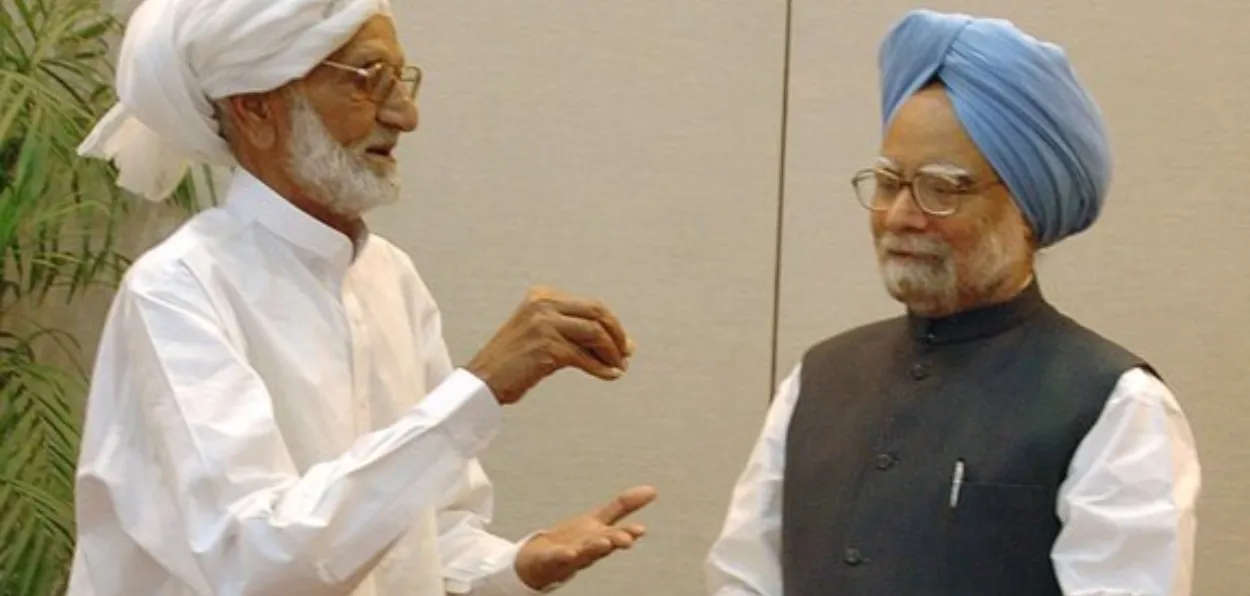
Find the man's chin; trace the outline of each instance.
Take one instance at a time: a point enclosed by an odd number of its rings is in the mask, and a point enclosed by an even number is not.
[[[330,201],[325,204],[326,207],[340,216],[353,219],[362,217],[376,209],[397,203],[400,197],[398,189],[394,191],[370,195],[367,199],[357,195],[354,199],[345,200],[341,197],[335,201]]]
[[[893,299],[904,306],[910,313],[925,317],[942,317],[952,312],[955,305],[954,295],[942,295],[904,290],[894,287],[887,286],[887,291]]]
[[[394,197],[388,197],[381,199],[374,199],[367,203],[357,205],[354,210],[357,217],[362,217],[378,209],[392,205],[398,202],[398,196]]]
[[[884,287],[892,298],[908,307],[908,309],[921,314],[939,312],[948,307],[955,295],[951,286],[936,279],[936,272],[930,271],[921,272],[893,263],[882,263],[881,272]]]
[[[392,178],[398,175],[398,163],[393,156],[383,156],[366,154],[364,161],[368,169],[374,175],[384,179]]]

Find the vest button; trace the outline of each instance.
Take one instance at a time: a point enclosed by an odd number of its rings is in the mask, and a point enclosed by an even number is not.
[[[886,470],[890,468],[895,464],[896,460],[891,454],[883,453],[876,456],[876,467],[880,470]]]
[[[921,363],[912,364],[910,371],[912,377],[917,380],[921,380],[927,378],[929,375],[929,370],[927,366]]]
[[[864,560],[859,550],[854,548],[847,548],[844,555],[844,560],[847,565],[854,566],[862,564]]]

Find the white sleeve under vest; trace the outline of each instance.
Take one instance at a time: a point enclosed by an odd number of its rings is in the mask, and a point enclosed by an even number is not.
[[[1200,491],[1201,473],[1194,438],[1182,409],[1166,384],[1136,368],[1121,375],[1099,418],[1076,451],[1056,503],[1056,512],[1063,526],[1051,552],[1057,578],[1066,596],[1191,596],[1196,525],[1195,502]],[[706,593],[710,596],[783,596],[781,557],[781,514],[786,435],[799,390],[800,367],[795,367],[779,385],[759,437],[733,490],[721,532],[705,561]]]

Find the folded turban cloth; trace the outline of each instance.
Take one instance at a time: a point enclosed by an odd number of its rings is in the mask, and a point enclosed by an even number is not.
[[[1112,165],[1107,136],[1098,107],[1079,82],[1061,47],[1029,37],[1008,21],[918,10],[908,13],[890,29],[879,51],[883,126],[888,127],[900,106],[913,94],[933,81],[942,83],[967,134],[1003,180],[1032,229],[1039,247],[1045,247],[1088,229],[1098,217],[1109,187]]]
[[[191,164],[230,166],[236,165],[225,142],[220,138],[211,101],[237,94],[270,91],[303,76],[350,40],[369,17],[390,12],[389,0],[146,0],[131,14],[120,51],[116,79],[119,101],[99,122],[79,147],[79,154],[113,160],[119,170],[118,185],[154,201],[163,200],[174,190]]]

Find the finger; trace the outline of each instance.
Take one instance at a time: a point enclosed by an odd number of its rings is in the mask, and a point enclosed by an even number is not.
[[[564,342],[556,345],[551,348],[552,355],[560,362],[579,369],[602,380],[614,380],[620,378],[624,373],[622,369],[607,365],[586,351],[574,345]]]
[[[631,547],[635,540],[635,536],[623,529],[613,529],[608,535],[608,537],[611,541],[614,548],[619,549],[627,549]]]
[[[624,369],[624,362],[620,350],[605,330],[602,325],[593,321],[569,316],[563,316],[556,320],[556,327],[563,337],[571,343],[591,353],[602,362],[614,368]]]
[[[625,491],[594,513],[595,517],[606,525],[615,525],[618,521],[644,507],[654,501],[657,495],[656,490],[649,486],[638,486]]]
[[[635,523],[620,526],[620,530],[625,532],[635,540],[643,537],[646,533],[646,528],[643,524]]]
[[[632,354],[634,346],[617,317],[604,305],[598,301],[568,297],[559,297],[553,303],[558,311],[563,314],[596,321],[602,325],[618,351],[627,355]]]
[[[584,543],[578,555],[578,568],[584,568],[606,556],[616,549],[611,538],[607,536],[599,536]]]

